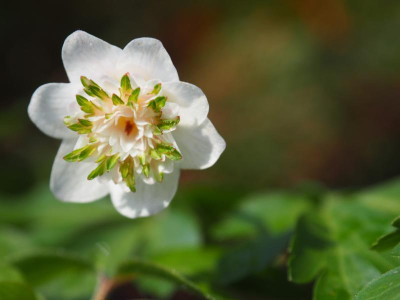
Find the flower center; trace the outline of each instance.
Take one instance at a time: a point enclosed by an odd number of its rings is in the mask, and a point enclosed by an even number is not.
[[[125,130],[124,128],[125,133],[129,136],[133,129],[134,129],[134,125],[133,122],[132,122],[128,120],[128,121],[125,122]],[[136,125],[135,128],[136,130]]]
[[[112,95],[93,81],[83,76],[81,78],[83,89],[87,96],[76,95],[76,100],[81,109],[73,116],[64,117],[64,122],[67,127],[80,135],[75,150],[63,157],[67,162],[79,162],[89,158],[96,162],[97,166],[88,176],[89,181],[100,176],[108,177],[116,183],[125,182],[131,191],[135,191],[135,176],[141,176],[145,182],[150,183],[163,180],[163,173],[172,172],[173,168],[171,161],[181,160],[182,156],[178,150],[171,132],[175,130],[180,119],[177,113],[177,105],[168,101],[167,97],[163,96],[161,83],[149,86],[140,87],[130,80],[129,74],[125,74],[121,79],[119,86]]]

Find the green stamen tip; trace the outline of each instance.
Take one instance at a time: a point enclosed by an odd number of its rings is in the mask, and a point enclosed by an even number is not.
[[[170,120],[166,119],[161,119],[159,124],[157,126],[161,131],[166,130],[170,130],[170,129],[175,127],[179,124],[180,120],[180,118],[179,116],[175,119]]]
[[[168,98],[164,96],[161,96],[157,97],[148,103],[148,107],[149,107],[155,112],[160,112],[163,107],[165,106],[167,99]]]
[[[152,129],[153,135],[158,136],[158,135],[162,135],[163,133],[161,129],[157,126],[153,126]]]
[[[87,179],[89,180],[93,180],[95,178],[104,174],[106,170],[106,163],[104,159],[88,176]]]
[[[129,172],[129,163],[125,161],[126,162],[121,163],[120,168],[120,172],[123,179],[124,177],[124,179],[128,176]]]
[[[73,118],[71,116],[67,116],[65,117],[64,117],[63,121],[66,126],[68,126],[72,124],[72,122]]]
[[[156,147],[156,151],[160,154],[164,154],[168,159],[174,160],[178,160],[182,159],[182,155],[173,147],[169,145],[165,144],[160,144]]]
[[[144,153],[142,155],[138,156],[139,161],[142,166],[146,163],[146,157]]]
[[[76,99],[78,104],[81,108],[82,111],[87,113],[89,114],[93,114],[94,112],[94,108],[90,101],[84,97],[80,95],[76,95]]]
[[[80,79],[83,86],[86,87],[90,86],[90,84],[91,84],[89,79],[87,77],[83,76],[81,76]]]
[[[126,159],[125,161],[121,163],[120,168],[120,172],[123,179],[132,192],[134,192],[136,191],[135,184],[134,167],[134,163],[132,159]]]
[[[87,127],[92,127],[93,123],[90,121],[86,119],[78,119],[79,123],[84,126]]]
[[[145,164],[144,166],[143,164],[143,174],[146,175],[144,176],[148,178],[150,174],[150,166],[149,164]]]
[[[152,91],[144,95],[145,99],[151,97],[148,102],[140,103],[141,88],[137,86],[135,82],[131,82],[129,72],[121,77],[119,93],[115,94],[110,94],[95,82],[84,76],[80,78],[85,94],[76,96],[77,103],[82,111],[73,116],[66,116],[63,123],[71,130],[81,134],[87,134],[87,145],[71,152],[63,157],[67,162],[79,162],[92,156],[96,162],[96,168],[90,172],[87,178],[91,180],[112,170],[119,171],[125,184],[132,192],[136,192],[135,171],[148,178],[151,177],[160,182],[164,179],[164,174],[155,167],[164,163],[165,158],[172,160],[182,160],[182,155],[172,144],[165,142],[159,136],[166,131],[174,130],[180,120],[179,116],[173,119],[162,119],[162,110],[168,100],[166,96],[161,96],[162,84],[158,83],[154,85]],[[114,117],[116,112],[125,111],[124,107],[115,106],[125,105],[131,108],[136,118],[135,112],[141,114],[149,114],[146,126],[150,126],[153,134],[144,138],[152,139],[153,143],[149,142],[146,151],[134,157],[125,153],[118,153],[114,154],[111,145],[98,136],[96,130],[101,129],[102,122]],[[131,131],[127,127],[132,125],[129,120],[124,127],[122,123],[111,123],[119,130]],[[122,162],[121,156],[126,157]],[[139,122],[137,126],[143,126]],[[150,145],[156,145],[154,149]]]
[[[97,86],[92,85],[84,89],[84,90],[89,96],[96,97],[104,101],[106,101],[109,97],[107,93],[104,90]]]
[[[164,174],[163,172],[159,172],[158,175],[156,172],[155,177],[155,178],[158,182],[162,182],[164,178]]]
[[[160,91],[162,86],[161,83],[159,83],[155,85],[151,93],[149,94],[152,94],[157,95]]]
[[[93,154],[97,149],[97,146],[95,145],[87,145],[87,146],[77,149],[69,153],[63,157],[63,159],[69,162],[72,162],[81,161],[87,158]]]
[[[99,85],[92,80],[91,80],[84,76],[82,76],[80,77],[82,85],[86,88],[88,88],[92,86],[99,88],[100,88]]]
[[[124,101],[119,97],[115,94],[113,94],[112,97],[112,101],[115,106],[119,105],[123,105],[124,103]]]
[[[107,171],[108,171],[112,170],[117,163],[119,159],[120,155],[118,154],[116,154],[112,156],[107,159],[106,164]]]
[[[86,134],[91,133],[91,127],[86,126],[81,124],[82,123],[78,123],[74,124],[67,126],[70,130],[77,132],[79,134]]]
[[[134,90],[133,90],[131,95],[129,96],[127,105],[132,107],[133,103],[137,103],[138,102],[138,98],[140,93],[140,87],[139,87]]]
[[[162,157],[161,156],[155,149],[150,149],[149,153],[152,158],[156,160],[161,160]]]
[[[127,93],[130,93],[132,89],[129,77],[127,72],[121,79],[121,96],[122,96]]]

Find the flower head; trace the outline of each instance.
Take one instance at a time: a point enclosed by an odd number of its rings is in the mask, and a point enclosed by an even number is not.
[[[89,202],[110,194],[113,204],[120,213],[131,218],[151,215],[168,206],[177,189],[180,169],[204,169],[214,164],[225,148],[225,143],[208,118],[208,102],[202,91],[193,85],[179,81],[178,74],[161,42],[150,38],[133,39],[123,50],[82,31],[76,31],[66,39],[61,53],[70,83],[52,83],[41,86],[34,93],[28,108],[29,117],[46,134],[63,140],[52,168],[50,187],[55,196],[64,201]]]

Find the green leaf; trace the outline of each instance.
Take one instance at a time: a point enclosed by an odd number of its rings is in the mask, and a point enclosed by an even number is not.
[[[378,251],[385,251],[393,248],[400,243],[400,217],[398,217],[392,222],[392,226],[396,227],[396,230],[390,233],[384,235],[378,238],[378,240],[372,245],[372,249]]]
[[[129,219],[122,217],[110,207],[109,201],[99,201],[107,204],[108,214],[108,218],[99,219],[85,225],[81,225],[75,230],[74,234],[70,234],[66,246],[83,255],[84,254],[95,258],[98,269],[105,271],[107,275],[113,276],[117,266],[122,262],[132,257],[133,254],[143,257],[156,257],[170,251],[181,251],[200,247],[202,240],[199,226],[194,218],[189,214],[174,210],[165,211],[152,218],[138,219],[133,222]],[[80,215],[90,214],[90,209],[91,206],[87,206],[85,212]]]
[[[400,266],[382,275],[368,283],[355,297],[355,300],[376,300],[380,299],[385,300],[396,300],[400,299]]]
[[[119,268],[118,273],[121,275],[133,274],[137,274],[158,277],[174,283],[185,289],[190,292],[202,299],[214,299],[194,283],[190,281],[186,278],[173,269],[169,269],[163,266],[149,262],[144,260],[136,259],[131,259],[122,264]]]
[[[221,256],[221,249],[216,247],[208,247],[204,246],[202,247],[180,248],[174,250],[170,250],[164,251],[156,255],[151,257],[152,261],[163,265],[167,267],[175,269],[183,274],[187,275],[206,274],[207,277],[214,272],[214,269],[218,262]]]
[[[247,242],[236,249],[230,251],[221,258],[218,267],[218,282],[222,284],[230,284],[255,273],[261,272],[274,262],[278,256],[284,252],[290,240],[290,233],[277,236],[270,236],[266,234],[263,234]]]
[[[26,249],[33,246],[32,236],[24,231],[13,226],[9,224],[7,225],[2,225],[0,228],[0,257],[5,257],[11,253],[14,253],[22,249]],[[10,219],[6,220],[6,223],[16,222],[18,220],[10,213],[12,212],[3,205],[1,211],[5,214],[7,214]],[[7,279],[8,281],[12,277],[8,272],[4,273],[1,271],[7,270],[6,266],[2,266],[0,259],[0,280]],[[25,220],[25,223],[28,219],[27,216],[18,209],[16,210],[19,214],[20,220]],[[5,219],[0,216],[0,219]],[[13,281],[16,278],[12,278]]]
[[[390,233],[382,236],[372,245],[372,249],[378,251],[384,251],[389,250],[393,248],[400,243],[400,230],[396,230],[396,231]]]
[[[297,283],[305,283],[311,281],[321,270],[325,265],[328,253],[327,252],[332,246],[332,241],[328,239],[330,235],[323,221],[313,214],[309,214],[301,217],[298,222],[291,244],[289,251],[290,253],[288,264],[289,269],[288,274],[290,280]]]
[[[18,270],[5,262],[0,262],[0,282],[3,281],[23,282],[24,282],[24,280],[22,276]]]
[[[3,300],[38,300],[41,299],[37,297],[31,287],[24,283],[8,281],[0,281],[0,299]]]
[[[69,300],[70,299],[88,299],[96,282],[96,275],[94,266],[92,262],[80,256],[61,250],[25,250],[22,255],[12,256],[8,260],[19,272],[26,282],[29,282],[35,289],[45,296],[51,299]]]
[[[289,258],[289,279],[297,283],[305,283],[317,279],[314,288],[314,299],[350,299],[370,281],[400,264],[398,259],[387,254],[381,254],[371,250],[370,246],[379,236],[388,231],[389,221],[396,214],[400,212],[395,209],[388,209],[384,206],[380,206],[374,201],[381,201],[381,198],[372,198],[363,193],[345,196],[334,194],[328,195],[317,208],[299,220],[293,240]]]
[[[27,282],[34,286],[41,285],[61,276],[67,272],[73,271],[77,273],[84,272],[94,272],[94,268],[90,261],[84,259],[84,258],[58,250],[59,251],[36,251],[15,257],[10,258],[9,263],[18,270]]]
[[[312,209],[311,201],[301,194],[293,192],[288,192],[278,191],[276,192],[262,193],[252,194],[244,198],[241,203],[233,213],[221,221],[215,226],[212,227],[212,234],[215,239],[222,240],[227,240],[253,237],[257,237],[261,233],[266,231],[272,234],[281,234],[293,230],[299,217],[308,210]]]

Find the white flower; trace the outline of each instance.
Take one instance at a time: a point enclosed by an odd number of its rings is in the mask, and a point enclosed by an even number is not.
[[[63,140],[51,171],[50,187],[55,196],[61,200],[75,202],[90,202],[110,194],[113,204],[120,213],[131,218],[147,216],[158,212],[168,206],[177,189],[180,169],[203,169],[213,165],[225,149],[225,143],[207,117],[209,107],[206,97],[199,88],[191,84],[179,81],[177,72],[169,56],[159,40],[148,38],[133,39],[123,50],[82,31],[76,31],[67,38],[62,48],[62,58],[70,83],[49,83],[38,88],[33,95],[28,110],[30,118],[44,134]]]

